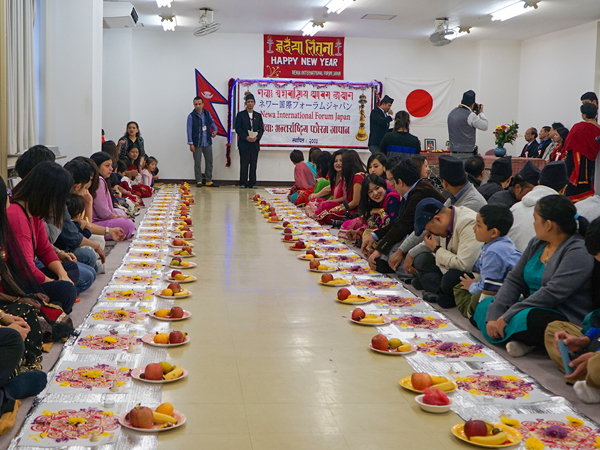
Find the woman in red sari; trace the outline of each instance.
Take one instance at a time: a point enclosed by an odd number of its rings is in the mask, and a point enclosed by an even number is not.
[[[335,183],[332,189],[331,199],[321,203],[315,213],[315,219],[322,224],[329,224],[335,227],[339,227],[346,220],[356,213],[359,207],[361,187],[365,177],[365,167],[358,154],[355,150],[347,150],[340,154],[334,156]],[[332,177],[330,174],[330,181]]]
[[[566,154],[564,145],[569,133],[568,129],[564,127],[560,127],[556,129],[555,133],[551,139],[556,143],[552,150],[549,161],[562,161],[566,159]]]
[[[126,189],[130,190],[132,193],[141,198],[148,198],[152,196],[152,187],[142,184],[142,177],[141,172],[144,167],[140,167],[140,161],[143,157],[139,155],[139,150],[137,147],[133,147],[127,150],[127,158],[123,159],[128,166],[127,171],[136,172],[135,180],[132,177],[129,189],[128,187],[122,186]]]

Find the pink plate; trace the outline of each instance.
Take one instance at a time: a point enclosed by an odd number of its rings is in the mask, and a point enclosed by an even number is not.
[[[168,254],[170,255],[168,256],[173,257],[177,257],[186,258],[195,257],[196,255],[197,254],[193,253],[189,255],[177,255],[172,252]]]
[[[193,294],[189,290],[187,295],[179,296],[165,296],[160,293],[162,291],[156,291],[154,294],[156,297],[169,300],[176,300],[188,298],[192,296]]]
[[[176,280],[167,275],[166,274],[163,278],[163,280],[171,282],[177,282],[181,284],[187,283],[191,283],[197,281],[197,277],[193,276],[194,279],[186,280]]]
[[[357,321],[353,320],[350,318],[349,320],[353,323],[358,325],[367,326],[377,327],[378,326],[385,326],[389,325],[392,321],[391,317],[383,315],[383,323],[364,323],[361,321]]]
[[[337,284],[325,283],[321,281],[318,282],[318,283],[324,286],[333,287],[342,287],[349,286],[352,284],[349,282],[342,284]]]
[[[158,344],[153,341],[155,334],[150,333],[145,335],[141,338],[143,342],[149,345],[153,346],[166,348],[171,347],[175,347],[179,346],[184,345],[190,342],[190,338],[189,335],[186,335],[184,340],[182,343],[176,344]]]
[[[192,316],[192,313],[186,310],[184,310],[184,314],[182,318],[157,317],[155,314],[156,310],[155,310],[150,313],[151,317],[157,320],[164,321],[179,321],[187,319]]]
[[[131,371],[131,377],[139,381],[140,381],[152,384],[165,384],[174,382],[179,381],[187,377],[188,373],[187,370],[183,369],[183,375],[177,378],[170,380],[147,380],[143,378],[140,378],[140,376],[145,370],[145,366],[141,366],[136,368]]]
[[[416,350],[416,345],[412,344],[411,345],[411,350],[406,352],[401,352],[397,350],[388,350],[384,351],[376,349],[372,347],[372,344],[369,344],[369,349],[375,352],[388,355],[399,356],[410,354]]]
[[[173,412],[173,416],[178,422],[177,424],[166,427],[163,425],[154,425],[149,429],[133,427],[130,422],[130,421],[126,419],[127,413],[121,415],[118,420],[121,425],[125,427],[139,432],[146,433],[151,433],[171,430],[179,427],[185,424],[186,418],[184,414],[178,411],[174,410]],[[150,408],[154,410],[156,408]]]
[[[194,247],[194,244],[190,243],[187,245],[177,246],[172,244],[172,240],[168,245],[169,247],[174,248],[182,248],[187,246],[188,247]]]

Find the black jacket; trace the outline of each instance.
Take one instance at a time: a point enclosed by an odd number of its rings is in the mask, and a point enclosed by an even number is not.
[[[376,107],[371,111],[370,118],[370,134],[368,144],[370,146],[374,145],[379,147],[384,137],[389,130],[389,125],[392,120],[392,117],[384,113],[383,109]]]
[[[533,141],[525,145],[521,154],[520,157],[535,158],[537,155],[537,147],[539,146],[539,142],[535,138]]]
[[[251,125],[250,117],[246,109],[236,114],[235,125],[235,130],[238,137],[238,150],[249,150],[257,147],[260,151],[260,141],[264,133],[264,126],[261,114],[253,110],[253,120]],[[248,131],[250,130],[258,132],[257,141],[253,142],[249,142],[245,139],[249,136]]]

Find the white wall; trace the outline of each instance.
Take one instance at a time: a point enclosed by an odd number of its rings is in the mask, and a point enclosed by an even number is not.
[[[41,143],[58,146],[61,153],[69,159],[79,155],[87,155],[100,150],[102,120],[102,0],[48,0],[43,2],[42,16],[44,35],[42,40],[41,57],[40,95],[43,100],[43,128],[40,132]]]
[[[598,45],[599,31],[598,33],[599,21],[522,41],[521,46],[521,72],[519,78],[519,119],[523,131],[532,126],[539,129],[554,122],[561,122],[568,128],[582,119],[579,110],[581,104],[579,96],[588,91],[598,92],[597,78],[598,74],[597,63],[600,57]],[[520,138],[521,149],[525,141]]]
[[[192,98],[196,95],[194,73],[196,68],[226,97],[229,78],[262,78],[262,35],[231,34],[217,33],[197,39],[191,33],[139,30],[104,30],[104,128],[108,138],[116,140],[122,135],[127,121],[138,121],[149,154],[158,158],[162,176],[169,178],[193,178],[193,169],[185,134],[185,118],[192,108]],[[484,102],[491,126],[517,119],[517,99],[504,93],[518,85],[519,61],[519,44],[513,41],[485,42],[455,41],[451,46],[436,48],[423,41],[391,41],[383,39],[346,38],[345,80],[357,82],[383,80],[387,77],[422,78],[454,78],[452,104],[458,104],[464,91],[475,88],[479,102]],[[288,157],[289,151],[265,150],[260,153],[258,177],[264,180],[292,180],[293,168]],[[224,180],[237,180],[239,161],[236,148],[232,147],[232,167],[225,168],[225,139],[219,136],[213,145],[215,160],[214,178]],[[421,139],[436,138],[440,148],[447,140],[447,131],[415,128],[411,131]],[[478,133],[478,144],[483,151],[494,147],[491,131]],[[227,105],[217,105],[216,109],[223,123],[227,121]],[[242,42],[244,50],[226,58],[220,56],[239,47]],[[500,66],[493,55],[500,55],[502,59]],[[132,62],[128,65],[128,51]],[[365,161],[370,153],[364,152]]]

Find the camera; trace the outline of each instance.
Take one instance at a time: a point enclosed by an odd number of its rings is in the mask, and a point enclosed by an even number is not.
[[[481,105],[476,103],[474,103],[473,108],[474,109],[472,109],[475,114],[479,114]]]

